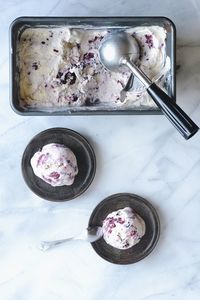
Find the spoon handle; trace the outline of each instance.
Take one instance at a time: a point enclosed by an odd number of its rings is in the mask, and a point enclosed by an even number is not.
[[[134,74],[143,84],[147,89],[147,91],[157,105],[169,120],[174,126],[183,136],[186,140],[193,136],[199,129],[199,128],[183,110],[176,104],[175,99],[174,99],[170,97],[160,88],[147,77],[140,69],[125,58],[120,62],[123,64],[127,65],[129,68]]]
[[[49,250],[49,249],[54,247],[58,245],[74,239],[73,236],[72,238],[62,239],[63,240],[47,241],[42,241],[39,246],[39,249],[43,251]]]

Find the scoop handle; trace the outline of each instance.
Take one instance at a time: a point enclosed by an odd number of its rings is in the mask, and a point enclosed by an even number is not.
[[[152,83],[147,89],[147,91],[152,98],[165,115],[171,122],[174,126],[183,136],[186,140],[192,137],[199,129],[199,128],[183,110],[176,104],[174,99],[170,98],[165,92],[154,83]]]
[[[134,74],[143,84],[147,89],[148,94],[149,94],[157,105],[168,119],[174,126],[182,135],[186,140],[192,137],[199,129],[199,128],[183,110],[176,104],[175,99],[174,99],[170,97],[159,87],[154,83],[136,66],[126,59],[122,59],[122,64],[124,64],[128,66]]]

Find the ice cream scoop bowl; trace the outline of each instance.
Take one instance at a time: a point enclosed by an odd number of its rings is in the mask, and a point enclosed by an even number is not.
[[[135,65],[140,55],[140,49],[138,44],[135,38],[129,34],[125,32],[115,32],[117,33],[112,33],[102,40],[102,42],[99,48],[99,57],[101,62],[108,70],[113,71],[120,71],[120,66],[127,66],[132,72],[141,82],[145,87],[148,93],[152,98],[157,105],[165,115],[178,131],[182,134],[185,139],[188,139],[194,135],[198,131],[198,127],[190,118],[176,103],[174,99],[167,95],[164,91],[148,78],[144,72],[140,68]]]

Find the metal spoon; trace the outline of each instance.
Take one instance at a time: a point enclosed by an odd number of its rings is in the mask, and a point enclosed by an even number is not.
[[[76,240],[83,240],[91,243],[101,238],[103,234],[102,229],[103,228],[98,226],[94,226],[86,229],[84,231],[77,235],[76,236],[60,240],[48,241],[42,241],[39,246],[39,249],[43,251],[45,251],[56,246],[64,243],[69,241]]]
[[[175,99],[171,98],[160,88],[147,77],[135,64],[139,57],[140,51],[137,41],[130,35],[124,32],[119,32],[108,35],[102,42],[99,49],[99,55],[101,63],[110,71],[119,71],[121,66],[126,65],[133,73],[142,83],[146,87],[147,91],[157,105],[165,115],[171,122],[179,132],[183,135],[185,139],[189,139],[191,137],[197,132],[199,128],[181,108],[176,104]]]

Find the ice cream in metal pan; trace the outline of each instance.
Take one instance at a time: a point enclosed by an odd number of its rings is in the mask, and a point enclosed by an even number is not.
[[[154,108],[157,106],[148,95],[142,85],[136,86],[127,93],[123,102],[121,102],[121,92],[125,86],[130,76],[131,72],[127,69],[123,72],[111,72],[105,69],[100,62],[98,55],[98,48],[103,38],[116,29],[92,29],[70,28],[66,26],[64,27],[51,28],[45,27],[41,28],[35,27],[26,28],[21,35],[18,45],[18,60],[20,92],[21,105],[25,108],[55,109],[59,107],[65,109],[80,107],[87,107],[91,109],[110,107],[114,109],[129,107],[133,108],[138,107]],[[167,32],[162,26],[140,26],[124,30],[136,39],[141,49],[141,54],[139,58],[139,64],[141,69],[153,80],[157,80],[159,85],[163,87],[170,70],[170,59],[166,54],[166,42]]]

